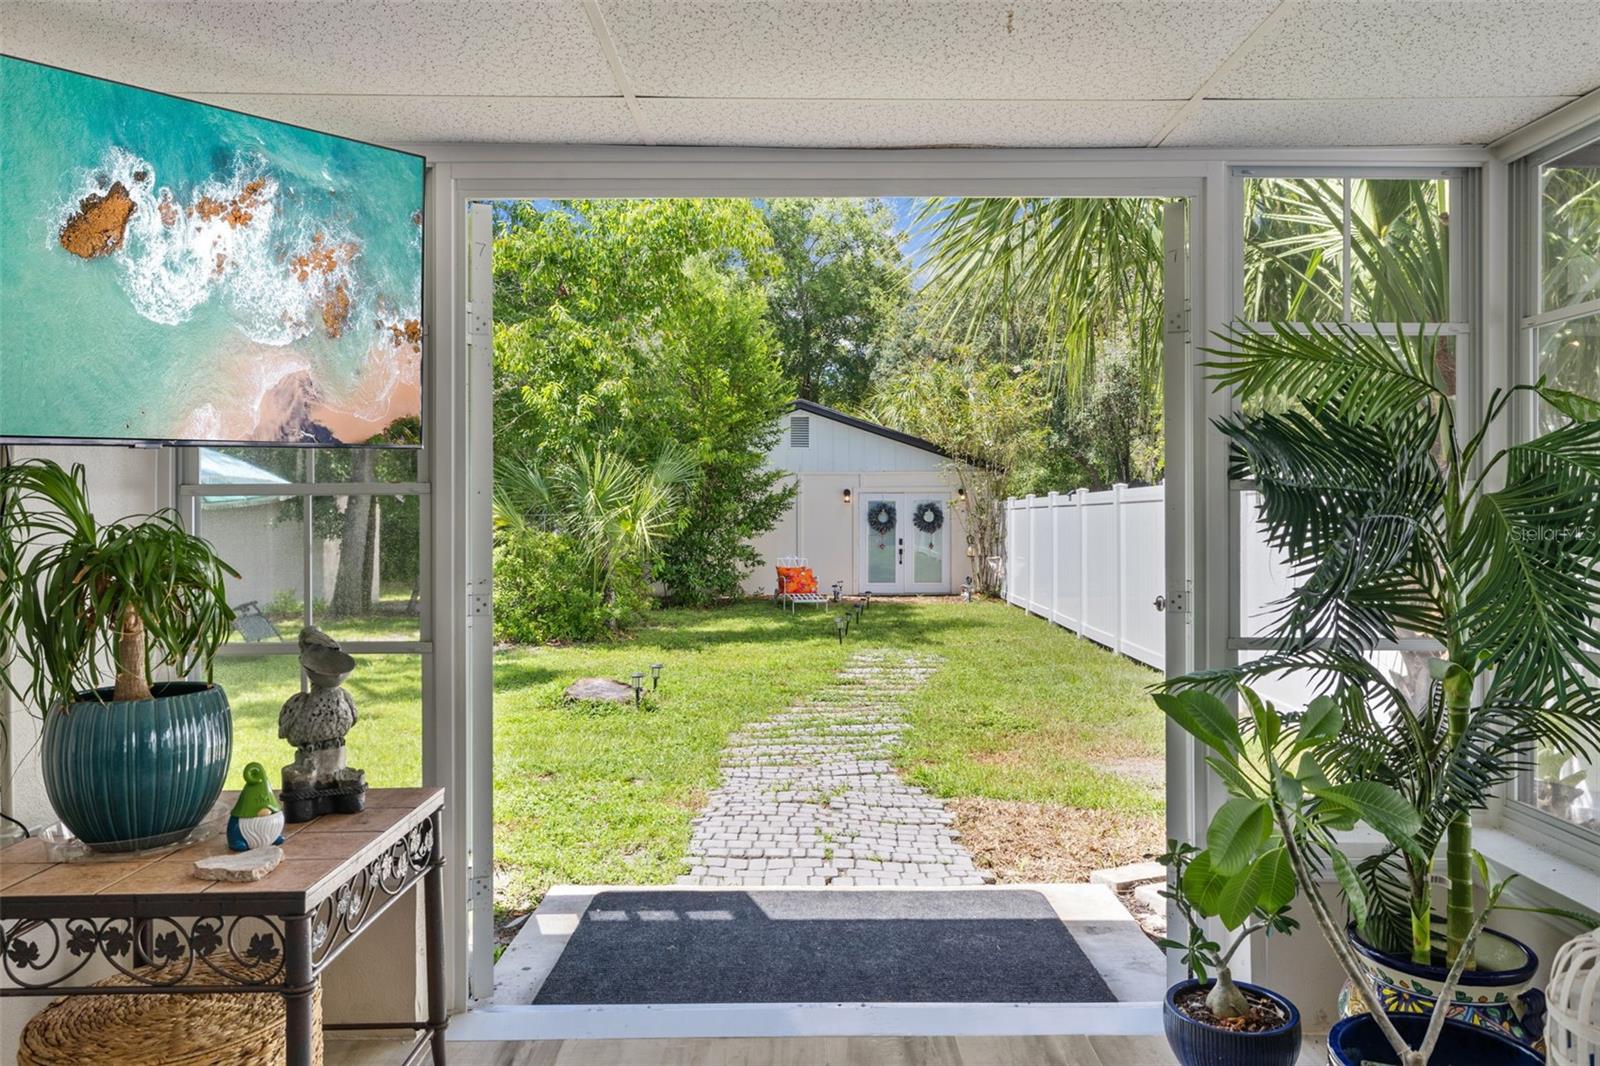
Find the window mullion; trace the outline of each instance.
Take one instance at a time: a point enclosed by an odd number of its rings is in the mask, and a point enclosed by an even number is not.
[[[1353,320],[1352,230],[1352,209],[1351,178],[1345,178],[1341,180],[1342,190],[1342,236],[1341,259],[1342,321],[1349,325]]]

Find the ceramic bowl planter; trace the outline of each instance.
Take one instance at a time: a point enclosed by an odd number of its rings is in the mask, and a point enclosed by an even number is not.
[[[1298,1009],[1285,998],[1259,986],[1243,982],[1235,982],[1246,995],[1269,999],[1283,1011],[1288,1020],[1276,1029],[1257,1032],[1224,1030],[1192,1018],[1177,1007],[1178,998],[1202,984],[1191,978],[1171,986],[1165,995],[1163,1007],[1163,1027],[1171,1050],[1182,1066],[1294,1066],[1301,1048],[1301,1021]]]
[[[90,699],[54,709],[45,716],[41,749],[43,784],[59,819],[83,842],[97,851],[122,852],[157,847],[182,840],[201,822],[219,796],[231,755],[231,713],[223,688],[195,681],[152,684],[152,700],[111,701],[109,689],[100,691],[106,702]]]
[[[1495,1029],[1453,1020],[1446,1021],[1427,1066],[1543,1066],[1545,1058],[1525,1045]],[[1360,1066],[1364,1063],[1393,1064],[1399,1062],[1396,1053],[1371,1015],[1364,1013],[1337,1022],[1328,1035],[1328,1059],[1330,1066]],[[1391,1014],[1390,1018],[1401,1037],[1412,1047],[1419,1046],[1430,1020],[1427,1014]]]
[[[1523,995],[1530,989],[1539,963],[1536,954],[1519,940],[1486,928],[1477,943],[1479,969],[1465,971],[1456,989],[1447,1017],[1472,1025],[1488,1027],[1524,1043],[1532,1039],[1523,1022]],[[1446,967],[1416,964],[1406,956],[1384,952],[1364,941],[1352,925],[1348,927],[1346,936],[1370,982],[1377,985],[1383,1008],[1391,1014],[1416,1014],[1425,1016],[1431,1011],[1447,975]],[[1366,1012],[1369,989],[1363,987],[1361,996],[1351,996],[1348,984],[1340,996],[1340,1015],[1348,1018]]]

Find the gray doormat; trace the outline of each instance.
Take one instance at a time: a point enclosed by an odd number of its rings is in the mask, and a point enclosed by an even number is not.
[[[1030,890],[922,891],[794,891],[751,889],[703,891],[608,891],[596,895],[534,1000],[538,1004],[782,1003],[787,1002],[1113,1002],[1115,998],[1043,895]]]

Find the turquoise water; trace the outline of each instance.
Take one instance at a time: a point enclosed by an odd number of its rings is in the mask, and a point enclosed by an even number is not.
[[[302,394],[335,405],[351,395],[395,418],[418,411],[385,409],[370,383],[393,375],[382,361],[399,357],[384,325],[420,319],[422,166],[421,158],[7,58],[0,62],[0,436],[105,438],[303,439],[304,428],[266,418],[262,426],[243,426],[270,387],[298,370]],[[83,197],[101,192],[121,181],[136,204],[119,251],[86,260],[63,249],[58,234]],[[255,181],[260,191],[243,226],[193,210],[203,197],[228,205]],[[338,252],[333,270],[301,280],[290,267],[318,238]],[[330,337],[322,308],[340,286],[350,305],[338,337]]]

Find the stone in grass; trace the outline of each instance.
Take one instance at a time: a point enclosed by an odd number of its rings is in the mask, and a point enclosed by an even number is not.
[[[604,678],[581,678],[569,685],[564,691],[565,699],[572,701],[609,702],[616,703],[632,703],[635,699],[635,691],[630,685]]]
[[[279,865],[283,858],[283,849],[276,845],[242,852],[231,852],[227,854],[196,860],[194,864],[194,876],[205,880],[235,882],[258,882]]]

